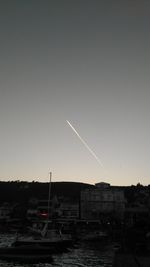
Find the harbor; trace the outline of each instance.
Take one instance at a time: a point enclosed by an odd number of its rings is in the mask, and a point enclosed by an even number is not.
[[[113,244],[108,244],[102,245],[102,243],[98,242],[94,243],[88,242],[82,242],[77,244],[66,252],[58,253],[54,253],[52,256],[52,261],[50,262],[44,262],[44,263],[39,261],[38,263],[26,263],[18,261],[14,261],[16,262],[5,260],[5,261],[0,259],[0,267],[33,267],[44,267],[61,266],[68,267],[70,266],[75,267],[80,266],[85,267],[83,266],[96,267],[111,267],[112,265],[114,255],[114,251]],[[1,243],[0,242],[1,246],[7,245],[10,241],[14,240],[14,235],[3,234],[0,239]]]
[[[38,187],[40,190],[39,199],[28,197],[25,202],[21,202],[21,209],[16,209],[17,205],[14,205],[11,201],[9,203],[2,202],[0,209],[0,266],[35,266],[39,267],[44,266],[64,266],[115,267],[146,267],[150,265],[150,244],[149,211],[146,205],[149,196],[148,192],[149,188],[139,185],[127,188],[114,187],[107,183],[102,182],[92,186],[79,184],[61,183],[61,194],[70,186],[73,195],[69,196],[70,190],[66,191],[68,196],[60,195],[57,188],[60,185],[51,182],[51,172],[50,175],[50,181],[46,184],[34,184],[18,182],[6,185],[21,189],[20,197],[26,197],[24,194],[32,187],[31,194],[38,192]],[[133,208],[130,198],[139,203],[143,196],[143,192],[145,197],[145,202],[143,208]],[[44,200],[40,197],[44,194]],[[62,186],[64,186],[64,190],[62,192]],[[75,190],[75,185],[78,190]]]
[[[60,231],[58,236],[56,231],[52,230],[54,236],[50,236],[51,228],[47,230],[50,234],[42,236],[41,233],[33,231],[31,235],[31,229],[26,228],[26,232],[22,233],[12,233],[11,232],[0,233],[0,267],[27,267],[25,266],[44,267],[60,266],[68,267],[70,266],[75,267],[79,266],[86,267],[86,266],[93,267],[150,267],[149,239],[144,238],[144,236],[140,235],[140,231],[136,232],[136,239],[135,236],[135,230],[133,231],[122,228],[119,233],[119,228],[115,228],[111,231],[102,229],[101,225],[99,223],[99,229],[95,227],[96,222],[86,222],[80,221],[73,226],[71,222],[67,227],[65,222],[60,238]],[[50,222],[50,226],[55,225],[60,226],[62,222],[56,223],[56,220],[55,223]],[[65,239],[68,236],[67,243]],[[69,230],[70,235],[67,234]]]

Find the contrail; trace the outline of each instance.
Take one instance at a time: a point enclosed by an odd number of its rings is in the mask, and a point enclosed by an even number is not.
[[[93,151],[88,145],[81,137],[79,134],[68,120],[65,121],[68,123],[72,130],[73,130],[80,140],[88,150],[94,157],[101,166],[102,168],[103,166],[103,165],[101,161]]]

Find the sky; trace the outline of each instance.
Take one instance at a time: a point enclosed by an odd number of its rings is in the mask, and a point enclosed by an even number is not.
[[[150,54],[149,50],[150,44],[150,35],[149,31],[150,19],[150,4],[149,0],[67,0],[1,0],[0,5],[0,180],[6,181],[11,180],[36,181],[47,182],[50,170],[52,174],[52,181],[70,181],[94,184],[102,181],[115,185],[128,185],[140,183],[146,185],[150,183],[150,172],[149,168],[150,150],[149,138],[150,128],[149,118],[150,110]],[[84,142],[79,137],[67,122],[73,126]]]

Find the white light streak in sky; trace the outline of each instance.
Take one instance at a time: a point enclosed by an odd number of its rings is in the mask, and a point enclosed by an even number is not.
[[[88,150],[93,156],[101,166],[102,168],[103,166],[103,165],[101,161],[98,157],[88,145],[83,139],[72,125],[67,119],[66,121],[71,128],[80,140]]]

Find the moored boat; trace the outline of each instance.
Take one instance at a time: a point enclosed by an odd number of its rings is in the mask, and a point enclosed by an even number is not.
[[[39,246],[44,248],[48,248],[51,253],[57,253],[66,251],[72,244],[73,243],[72,240],[71,236],[63,234],[58,230],[56,229],[50,229],[52,230],[47,230],[44,236],[40,235],[40,236],[33,235],[26,237],[19,237],[14,241],[13,246],[16,247],[25,246],[23,247],[31,246],[35,246],[35,247]]]
[[[13,246],[17,247],[22,246],[38,246],[47,247],[50,249],[51,253],[55,253],[62,252],[66,251],[69,246],[73,244],[71,243],[73,242],[71,236],[67,234],[62,234],[61,229],[56,228],[55,225],[51,225],[52,221],[50,221],[50,207],[51,187],[51,181],[52,173],[50,172],[49,190],[48,199],[47,216],[47,220],[45,221],[43,226],[42,229],[36,228],[30,228],[30,231],[32,231],[32,235],[31,235],[27,237],[17,237],[15,242],[14,242]]]

